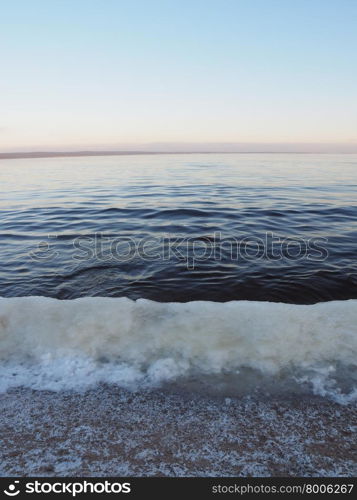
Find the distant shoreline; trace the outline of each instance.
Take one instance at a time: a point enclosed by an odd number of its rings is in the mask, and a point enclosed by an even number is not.
[[[357,154],[352,152],[325,152],[291,151],[84,151],[62,152],[20,152],[0,153],[0,160],[9,159],[20,159],[43,158],[65,157],[116,156],[120,156],[125,155],[129,156],[136,155],[174,155],[181,154],[179,155],[190,154]]]

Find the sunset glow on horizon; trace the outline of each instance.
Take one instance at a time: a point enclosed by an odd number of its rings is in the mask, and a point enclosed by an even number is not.
[[[17,151],[90,149],[189,150],[236,150],[247,150],[278,150],[311,150],[357,152],[357,71],[355,54],[357,50],[357,3],[349,0],[302,0],[298,2],[282,0],[221,0],[147,1],[86,0],[68,1],[15,0],[1,4],[0,37],[1,75],[0,84],[0,152]]]

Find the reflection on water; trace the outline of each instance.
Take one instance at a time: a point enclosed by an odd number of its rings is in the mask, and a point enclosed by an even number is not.
[[[262,300],[308,303],[334,299],[356,298],[357,186],[357,155],[231,154],[204,154],[198,155],[160,155],[4,160],[0,162],[0,296],[43,295],[64,298],[92,295],[143,297],[161,301],[183,301],[200,299],[222,301],[237,299]],[[230,242],[221,245],[218,260],[214,254],[217,232],[222,240],[246,241],[246,256],[232,257]],[[280,258],[272,258],[273,250],[259,251],[268,233],[285,242]],[[294,251],[312,240],[326,252],[323,258]],[[144,241],[148,259],[139,252],[128,252],[128,240],[137,245]],[[177,239],[177,247],[185,248],[184,260],[177,251],[165,259],[165,253]],[[297,257],[291,259],[288,244]],[[74,242],[83,247],[79,255]],[[207,244],[213,255],[205,253]]]

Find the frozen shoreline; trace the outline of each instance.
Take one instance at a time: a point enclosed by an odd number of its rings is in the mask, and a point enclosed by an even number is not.
[[[114,386],[104,385],[84,393],[35,391],[28,389],[15,389],[0,395],[1,427],[1,455],[0,476],[23,476],[230,476],[354,476],[356,472],[353,422],[357,421],[356,405],[341,406],[318,397],[292,399],[274,398],[268,401],[261,401],[250,398],[237,399],[157,391],[132,393]]]
[[[301,305],[252,301],[164,303],[141,299],[134,301],[127,298],[89,297],[67,300],[33,296],[29,297],[0,298],[0,392],[17,387],[50,391],[91,389],[101,383],[114,384],[127,389],[150,389],[160,387],[167,383],[179,383],[187,390],[187,380],[191,378],[209,386],[216,387],[222,378],[240,394],[253,391],[255,385],[264,385],[266,390],[278,392],[284,386],[294,392],[296,386],[345,405],[357,400],[356,358],[357,348],[357,300],[323,302],[312,305]]]

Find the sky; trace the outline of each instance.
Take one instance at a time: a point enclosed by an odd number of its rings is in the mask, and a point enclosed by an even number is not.
[[[0,0],[0,152],[17,151],[94,149],[203,150],[277,150],[300,150],[309,149],[357,151],[357,0],[10,0]]]

